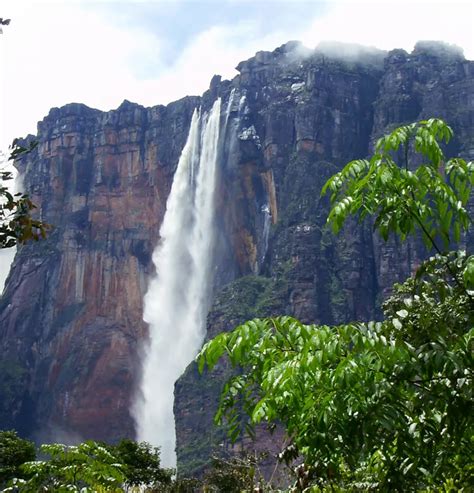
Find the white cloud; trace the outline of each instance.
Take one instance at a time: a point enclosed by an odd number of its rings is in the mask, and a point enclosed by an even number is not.
[[[36,132],[36,122],[48,113],[50,108],[74,101],[105,109],[116,107],[126,96],[128,88],[136,83],[133,74],[133,62],[138,57],[152,58],[159,55],[159,41],[150,34],[136,29],[122,30],[110,25],[92,9],[88,9],[76,3],[7,2],[2,8],[2,15],[13,18],[11,23],[0,38],[2,78],[1,146],[15,137]]]
[[[16,249],[14,248],[10,248],[8,249],[0,250],[0,296],[1,296],[4,286],[7,277],[10,270],[11,263],[12,263],[15,255]]]
[[[160,64],[160,40],[145,30],[139,31],[137,26],[116,28],[103,13],[84,3],[9,2],[3,11],[14,20],[0,39],[1,68],[6,74],[2,79],[0,127],[0,148],[4,148],[14,137],[36,132],[36,122],[44,117],[51,107],[64,105],[70,102],[79,102],[104,110],[115,108],[125,99],[148,105],[166,103],[189,94],[200,94],[206,89],[213,74],[218,73],[229,78],[236,74],[234,67],[241,59],[251,57],[257,49],[271,49],[285,41],[285,35],[278,33],[258,36],[253,24],[235,24],[231,30],[216,26],[200,33],[187,45],[171,66],[163,68],[159,76],[153,79],[140,79],[137,73],[144,64]]]
[[[332,40],[358,43],[384,49],[402,48],[411,51],[418,40],[442,40],[462,47],[467,58],[474,59],[474,45],[472,23],[474,16],[474,9],[472,2],[455,0],[440,2],[424,0],[370,1],[346,1],[333,2],[333,8],[322,17],[314,19],[310,28],[301,37],[302,41],[309,46],[315,46],[320,40]]]
[[[237,74],[235,67],[238,62],[251,56],[259,49],[272,49],[286,39],[279,33],[264,36],[255,40],[253,26],[248,24],[235,25],[232,31],[221,27],[214,27],[200,33],[181,53],[174,63],[156,79],[139,82],[132,90],[132,96],[127,98],[149,105],[168,102],[190,94],[200,95],[208,88],[211,77],[217,73],[225,78],[231,78]]]

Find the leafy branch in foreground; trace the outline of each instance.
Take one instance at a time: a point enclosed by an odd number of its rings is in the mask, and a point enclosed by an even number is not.
[[[35,493],[40,491],[77,492],[82,491],[109,492],[122,491],[121,486],[125,479],[123,471],[123,466],[111,452],[103,445],[89,440],[77,446],[68,446],[56,443],[42,445],[40,449],[43,455],[50,457],[46,460],[37,460],[24,463],[22,469],[28,479],[13,479],[11,485],[2,491],[11,492],[19,491],[27,493]]]
[[[441,255],[454,243],[459,243],[462,231],[467,231],[472,223],[467,207],[474,182],[474,162],[468,162],[460,158],[446,159],[440,144],[449,142],[453,135],[452,129],[441,119],[430,119],[402,126],[377,141],[374,154],[370,160],[357,160],[349,162],[342,170],[329,179],[322,189],[322,196],[330,190],[332,207],[327,220],[337,234],[349,215],[358,215],[360,221],[369,215],[374,217],[374,229],[378,230],[383,239],[387,240],[391,232],[405,240],[407,236],[420,232],[426,246]],[[474,290],[474,255],[468,259],[465,271],[456,273],[460,278],[451,273],[456,283],[469,291]],[[402,163],[398,164],[393,157],[402,154]],[[415,162],[422,162],[417,165],[410,162],[410,155]],[[474,297],[469,293],[470,300],[474,306]]]
[[[332,208],[328,218],[335,232],[339,231],[348,216],[358,214],[361,220],[369,215],[375,218],[374,227],[385,240],[392,232],[404,239],[419,229],[427,246],[441,253],[440,239],[446,249],[453,240],[459,242],[462,229],[466,230],[472,221],[466,208],[474,180],[474,163],[457,158],[447,160],[439,142],[448,143],[453,134],[451,128],[440,119],[431,119],[396,128],[392,133],[379,139],[376,145],[375,153],[370,160],[362,159],[349,162],[341,171],[333,176],[323,187],[322,194],[331,192]],[[416,167],[409,162],[411,151],[417,153],[422,163]],[[403,152],[403,165],[397,164],[393,154]]]
[[[305,481],[294,484],[295,491],[467,491],[474,481],[474,442],[472,432],[474,428],[474,310],[473,306],[474,257],[462,252],[442,253],[439,239],[446,249],[472,223],[466,208],[474,179],[474,165],[457,158],[446,161],[438,141],[448,141],[453,132],[442,120],[429,120],[401,127],[378,141],[375,155],[369,160],[353,161],[327,182],[322,193],[331,190],[333,206],[328,220],[337,232],[350,215],[375,215],[375,227],[386,240],[391,232],[403,238],[420,230],[427,245],[437,251],[436,255],[422,264],[414,278],[395,286],[392,297],[384,303],[385,320],[381,322],[355,323],[335,327],[306,325],[290,317],[251,320],[228,333],[220,334],[204,346],[198,357],[199,369],[213,368],[224,355],[241,371],[225,384],[215,422],[227,422],[233,440],[241,433],[242,409],[251,425],[263,422],[282,424],[292,442],[281,457],[302,458]],[[408,158],[413,149],[427,162],[413,170]],[[391,155],[402,150],[403,162],[399,167]]]
[[[471,437],[472,425],[472,356],[474,328],[450,341],[440,337],[416,346],[394,335],[395,331],[392,322],[357,324],[335,327],[304,325],[289,316],[275,319],[253,320],[207,344],[199,357],[200,366],[214,366],[220,354],[225,354],[243,369],[243,374],[230,380],[225,387],[216,419],[220,423],[228,417],[231,428],[235,423],[235,406],[239,396],[247,400],[251,423],[279,421],[292,439],[292,444],[303,458],[314,482],[321,486],[334,483],[353,488],[362,480],[378,489],[387,488],[404,491],[409,487],[439,484],[453,477],[463,485],[469,462],[469,452],[474,453]]]
[[[18,193],[12,194],[4,183],[13,179],[12,173],[8,171],[0,171],[0,248],[7,248],[15,246],[18,243],[24,243],[30,240],[38,240],[46,237],[47,230],[50,229],[48,225],[32,217],[32,212],[36,207],[27,194]],[[16,159],[34,149],[35,145],[25,148],[19,145],[18,141],[14,141],[12,150],[9,160]]]
[[[34,460],[36,456],[36,450],[33,442],[20,438],[14,430],[8,431],[0,431],[0,491],[7,482],[14,478],[24,479],[24,475],[21,469],[21,465],[26,462]]]

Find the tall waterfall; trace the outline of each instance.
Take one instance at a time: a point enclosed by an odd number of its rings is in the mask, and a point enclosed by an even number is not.
[[[152,254],[158,275],[150,283],[144,302],[144,320],[149,324],[150,338],[144,361],[140,395],[133,410],[137,426],[137,438],[161,447],[161,458],[163,466],[172,467],[176,464],[175,445],[176,441],[173,408],[175,383],[198,352],[203,341],[212,280],[212,267],[211,262],[214,239],[214,201],[219,144],[221,100],[217,99],[208,115],[202,115],[199,109],[194,111],[188,137],[177,166],[160,232],[161,242]]]

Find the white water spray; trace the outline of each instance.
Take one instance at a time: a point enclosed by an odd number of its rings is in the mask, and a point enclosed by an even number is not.
[[[195,110],[193,115],[188,137],[177,167],[167,204],[167,208],[160,231],[161,240],[152,257],[158,274],[151,282],[144,301],[144,319],[150,326],[150,341],[145,356],[141,386],[141,395],[133,410],[137,426],[137,438],[161,447],[161,462],[166,467],[176,466],[175,445],[176,441],[173,408],[175,382],[196,355],[203,342],[212,281],[211,262],[214,240],[214,201],[219,143],[221,102],[218,98],[207,118]]]

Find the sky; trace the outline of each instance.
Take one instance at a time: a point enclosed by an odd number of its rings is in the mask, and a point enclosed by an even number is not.
[[[474,59],[473,21],[474,8],[469,1],[380,0],[371,2],[343,0],[339,1],[275,0],[155,0],[151,1],[31,0],[1,0],[0,17],[13,19],[0,36],[0,149],[5,150],[13,138],[36,132],[36,125],[52,108],[72,102],[79,102],[104,110],[116,109],[125,98],[147,106],[166,103],[191,94],[200,94],[208,88],[211,77],[217,73],[229,79],[236,75],[235,66],[260,50],[272,50],[289,40],[298,39],[311,49],[324,40],[355,42],[384,49],[399,47],[411,50],[416,41],[422,39],[439,39],[462,46],[467,58]]]
[[[249,0],[101,0],[0,0],[0,17],[13,19],[0,36],[0,150],[5,156],[12,139],[36,132],[37,122],[43,119],[52,107],[58,107],[71,102],[79,102],[103,110],[115,109],[125,99],[147,106],[166,103],[188,95],[201,95],[207,88],[214,73],[230,79],[236,75],[235,65],[262,50],[272,50],[290,40],[299,40],[312,49],[321,41],[353,42],[383,49],[403,48],[410,52],[417,40],[441,40],[463,47],[466,58],[474,59],[474,2],[467,0],[432,1],[428,0],[367,1]],[[9,265],[14,251],[0,252],[0,290]]]

